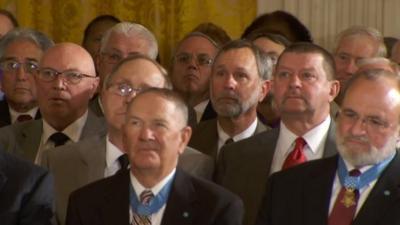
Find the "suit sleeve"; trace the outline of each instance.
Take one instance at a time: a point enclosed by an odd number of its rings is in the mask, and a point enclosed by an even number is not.
[[[273,205],[272,201],[273,191],[274,175],[275,174],[271,175],[267,182],[266,189],[258,214],[255,225],[272,225],[271,218],[271,210],[272,210],[271,206]]]
[[[24,197],[20,212],[19,220],[21,225],[46,225],[55,224],[53,214],[54,216],[54,201],[53,178],[47,171],[36,179],[32,186],[32,190],[28,195]]]
[[[216,223],[213,225],[242,225],[243,221],[244,210],[242,201],[237,197],[235,197],[233,201],[232,201],[223,208],[219,214],[218,218],[216,219]]]

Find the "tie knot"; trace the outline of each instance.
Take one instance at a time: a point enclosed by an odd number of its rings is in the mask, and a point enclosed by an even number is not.
[[[64,145],[69,139],[69,137],[63,133],[61,132],[55,132],[57,133],[53,133],[49,138],[55,145],[56,147],[62,145]]]
[[[350,171],[349,174],[351,176],[356,177],[361,175],[361,174],[360,170],[356,169],[354,169]]]
[[[140,195],[140,200],[143,205],[148,205],[152,199],[153,199],[154,195],[151,190],[144,190]]]
[[[305,148],[303,147],[307,144],[305,140],[301,137],[297,137],[295,140],[295,149],[296,147]]]
[[[229,138],[225,141],[224,145],[233,143],[234,142],[233,138]]]
[[[20,122],[28,121],[34,119],[28,114],[22,114],[17,117],[17,121]]]
[[[129,164],[129,160],[127,154],[122,154],[124,155],[119,156],[117,160],[118,160],[120,167],[121,171],[127,169]]]

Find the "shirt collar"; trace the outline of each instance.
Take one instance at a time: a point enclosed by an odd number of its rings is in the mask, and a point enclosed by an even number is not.
[[[68,136],[73,142],[78,142],[80,138],[85,124],[87,120],[88,115],[88,111],[86,111],[82,116],[69,125],[62,131],[61,132]],[[43,138],[44,142],[42,143],[47,143],[50,136],[54,133],[58,132],[58,131],[54,129],[51,125],[47,123],[47,122],[43,117]]]
[[[249,127],[248,126],[245,130],[238,134],[233,137],[230,137],[223,129],[220,125],[218,119],[217,122],[217,129],[219,140],[220,143],[224,143],[230,138],[232,138],[234,142],[236,142],[250,137],[254,134],[257,127],[258,120],[257,117],[256,117]]]
[[[328,132],[331,121],[331,117],[327,115],[327,118],[321,123],[307,132],[302,136],[306,142],[309,149],[315,154],[318,150],[318,148],[323,140],[325,140],[325,138]],[[289,152],[297,136],[294,133],[289,130],[281,120],[280,125],[280,132],[279,137],[282,141],[282,149],[287,149]]]
[[[152,191],[152,192],[155,197],[167,183],[169,180],[173,178],[176,172],[176,168],[174,168],[171,172],[170,174],[169,174],[162,180],[153,187],[149,189]],[[145,188],[136,178],[133,174],[134,173],[130,172],[131,183],[136,193],[138,199],[140,199],[140,195],[144,190],[148,190],[148,188]]]
[[[200,122],[202,116],[210,100],[208,99],[206,100],[201,102],[192,108],[195,110],[196,114],[197,123],[198,122]]]
[[[120,156],[124,154],[119,148],[112,143],[111,143],[109,139],[109,135],[107,135],[106,140],[106,166],[107,168],[114,164],[118,159]]]
[[[11,123],[15,123],[18,117],[18,116],[23,115],[29,115],[34,119],[37,113],[38,109],[38,107],[35,107],[31,109],[26,112],[22,113],[16,111],[9,106],[9,111],[11,119]]]

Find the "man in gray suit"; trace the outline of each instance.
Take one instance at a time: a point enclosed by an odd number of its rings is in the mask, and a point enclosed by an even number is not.
[[[104,132],[105,128],[103,121],[88,111],[88,102],[95,92],[98,84],[98,78],[95,77],[95,70],[93,61],[88,52],[78,45],[70,43],[62,43],[49,48],[43,55],[38,72],[34,76],[37,89],[37,96],[39,108],[42,115],[42,119],[23,123],[15,124],[0,129],[0,144],[4,146],[7,150],[28,160],[40,163],[41,157],[43,150],[67,143],[76,142],[100,132]]]
[[[122,140],[122,126],[125,122],[127,105],[136,94],[150,87],[167,88],[172,88],[166,72],[158,63],[146,56],[142,55],[133,55],[118,63],[109,76],[105,79],[102,90],[100,95],[108,127],[107,135],[99,135],[87,140],[71,145],[63,146],[52,151],[44,152],[43,165],[49,168],[54,175],[55,180],[56,200],[56,213],[58,221],[64,225],[68,198],[71,192],[89,183],[114,174],[127,165],[123,165],[124,158],[126,157]],[[193,149],[188,149],[181,156],[179,160],[179,165],[185,170],[190,173],[211,179],[214,167],[212,159],[201,153]]]
[[[273,63],[271,58],[250,42],[242,40],[237,40],[231,42],[223,47],[218,53],[212,68],[210,83],[210,97],[213,107],[217,113],[217,118],[201,122],[195,129],[191,138],[189,145],[217,159],[219,151],[224,144],[241,140],[250,137],[267,129],[257,118],[257,113],[256,111],[258,102],[262,101],[270,89],[270,79],[273,68]]]
[[[158,52],[158,45],[154,34],[145,27],[139,24],[128,22],[122,22],[115,25],[108,30],[106,32],[102,38],[100,46],[100,51],[96,60],[96,67],[100,80],[99,88],[103,87],[103,83],[105,79],[111,72],[114,67],[122,60],[130,55],[138,53],[144,54],[152,59],[156,59]],[[100,99],[97,97],[90,102],[90,109],[98,116],[104,116]]]
[[[244,225],[254,224],[263,194],[267,178],[273,172],[307,161],[333,155],[336,151],[334,125],[329,113],[330,109],[330,104],[334,99],[339,91],[339,83],[335,78],[335,66],[333,58],[329,52],[319,46],[308,43],[301,43],[292,45],[284,50],[278,61],[272,80],[272,89],[277,107],[281,117],[280,127],[259,134],[247,139],[222,148],[218,163],[216,179],[218,183],[239,195],[244,202],[245,212]]]

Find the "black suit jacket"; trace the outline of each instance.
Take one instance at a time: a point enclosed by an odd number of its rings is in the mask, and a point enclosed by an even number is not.
[[[314,161],[283,171],[271,175],[267,183],[266,193],[263,199],[263,203],[259,213],[256,225],[316,225],[327,224],[328,220],[328,214],[332,188],[336,173],[338,157],[334,156],[329,158]],[[355,219],[352,225],[389,225],[400,224],[400,158],[398,152],[395,157],[381,175],[362,206]]]
[[[4,97],[4,99],[0,101],[0,127],[6,126],[11,124],[11,116],[9,110],[9,106],[6,99]],[[41,118],[41,114],[40,114],[39,110],[38,110],[34,119],[38,119]]]
[[[177,169],[165,211],[161,223],[163,225],[222,225],[237,225],[241,224],[243,212],[242,203],[238,197],[218,186],[205,180],[197,178],[187,174],[179,169]],[[129,188],[130,182],[129,171],[127,171],[93,183],[79,189],[71,194],[67,214],[66,225],[127,225],[129,222]],[[184,214],[189,216],[183,216]]]
[[[0,225],[24,225],[44,225],[51,224],[51,220],[53,215],[53,182],[52,178],[46,170],[9,154],[0,149]]]

